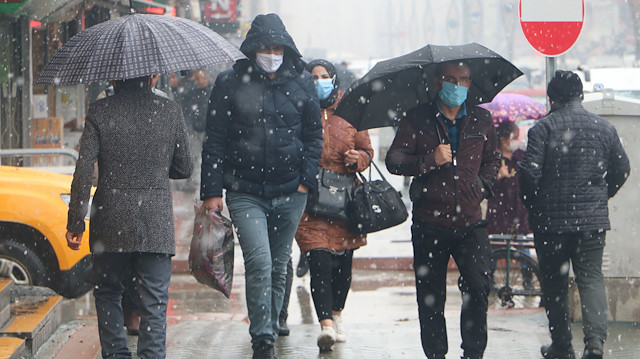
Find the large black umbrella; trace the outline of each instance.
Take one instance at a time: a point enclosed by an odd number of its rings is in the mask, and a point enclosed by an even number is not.
[[[176,17],[144,14],[130,14],[95,25],[77,34],[61,47],[46,65],[35,83],[54,85],[67,85],[100,81],[128,79],[160,73],[166,73],[195,68],[200,68],[219,63],[232,62],[245,57],[237,48],[212,30],[191,20]]]
[[[438,63],[456,60],[464,60],[470,67],[472,83],[468,97],[469,102],[475,104],[488,102],[508,84],[523,73],[511,63],[493,51],[476,43],[464,44],[466,45],[447,46],[428,45],[418,50],[402,56],[379,62],[361,79],[352,84],[343,97],[336,110],[337,115],[346,119],[359,130],[396,125],[406,111],[422,103],[430,101],[436,96],[434,81],[435,70]]]

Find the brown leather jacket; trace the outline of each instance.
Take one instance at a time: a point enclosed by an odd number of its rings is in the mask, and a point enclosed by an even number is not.
[[[388,170],[392,173],[407,176],[414,176],[410,191],[413,204],[413,219],[444,228],[459,229],[476,224],[482,220],[480,202],[491,194],[491,188],[497,174],[500,163],[496,132],[489,112],[479,107],[467,105],[467,115],[461,119],[458,150],[454,165],[436,167],[434,151],[439,144],[450,142],[443,117],[435,103],[422,105],[407,112],[406,118],[402,119],[396,136],[387,154],[386,163]]]
[[[370,156],[373,157],[373,151],[368,133],[368,131],[357,131],[350,123],[333,113],[342,94],[341,91],[338,100],[330,107],[321,111],[323,126],[323,149],[320,162],[320,167],[342,173],[353,173],[362,171],[368,168],[370,164]],[[295,238],[302,252],[307,252],[312,249],[324,248],[331,250],[338,250],[353,249],[366,245],[366,235],[353,234],[347,230],[345,222],[311,215],[305,212],[299,225]],[[344,152],[354,148],[361,153],[355,167],[346,167],[344,161]]]

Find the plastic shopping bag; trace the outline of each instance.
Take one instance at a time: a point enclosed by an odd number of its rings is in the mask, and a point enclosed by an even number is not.
[[[201,201],[194,204],[195,215],[193,235],[189,255],[189,265],[192,275],[200,282],[220,291],[229,299],[232,285],[234,262],[234,239],[231,221],[217,212],[206,210]]]

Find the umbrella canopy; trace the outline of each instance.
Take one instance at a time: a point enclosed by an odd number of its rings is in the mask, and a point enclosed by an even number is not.
[[[457,60],[463,60],[468,63],[473,80],[468,97],[469,102],[476,104],[488,102],[509,83],[522,74],[514,65],[493,51],[476,43],[464,44],[466,45],[448,46],[428,45],[418,50],[402,56],[379,62],[361,79],[355,82],[347,91],[338,106],[336,114],[346,119],[359,130],[396,125],[406,111],[422,103],[431,101],[436,95],[434,80],[436,67],[440,63]]]
[[[200,68],[219,63],[232,62],[245,57],[239,50],[222,37],[210,29],[193,21],[176,17],[142,14],[130,14],[98,24],[78,33],[60,48],[45,67],[35,84],[66,85],[103,81],[128,79],[161,73],[166,73],[195,68]]]
[[[502,122],[508,121],[515,122],[522,120],[533,119],[538,119],[545,116],[547,113],[546,106],[530,97],[524,95],[507,93],[498,93],[490,103],[479,105],[482,107],[490,111],[492,115],[494,123],[496,125]]]

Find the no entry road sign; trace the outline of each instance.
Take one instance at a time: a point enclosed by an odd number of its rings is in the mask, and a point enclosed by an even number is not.
[[[575,43],[581,32],[583,25],[585,9],[584,4],[584,0],[520,0],[519,8],[519,12],[521,27],[526,38],[536,51],[547,56],[558,56],[569,50]]]

